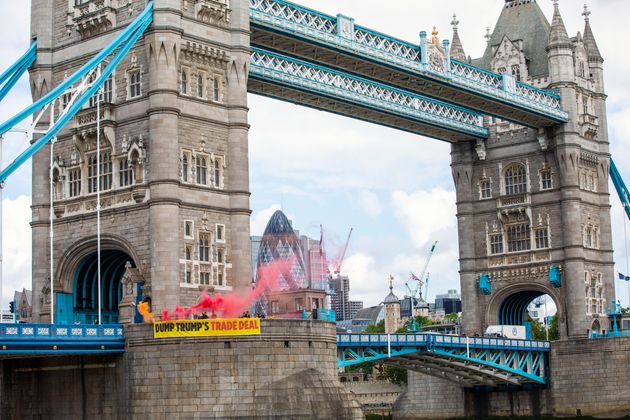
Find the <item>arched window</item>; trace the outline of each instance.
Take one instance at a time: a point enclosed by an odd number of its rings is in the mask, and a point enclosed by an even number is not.
[[[187,94],[188,92],[188,79],[186,71],[183,68],[181,71],[181,93],[183,94]]]
[[[522,194],[527,192],[527,178],[526,171],[524,166],[519,164],[512,164],[505,169],[504,173],[505,187],[505,191],[506,195]]]

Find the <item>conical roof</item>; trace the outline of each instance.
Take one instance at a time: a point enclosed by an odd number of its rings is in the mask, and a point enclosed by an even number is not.
[[[554,6],[554,11],[549,38],[549,41],[547,49],[558,48],[571,48],[572,46],[564,23],[559,9],[557,1]]]
[[[550,25],[537,3],[533,0],[519,0],[511,1],[507,0],[489,41],[485,52],[482,58],[473,60],[473,64],[486,69],[490,69],[493,53],[493,47],[499,45],[505,35],[512,41],[522,40],[524,53],[529,61],[529,75],[534,76],[549,74],[546,47],[548,43],[550,31]]]
[[[451,49],[450,53],[451,57],[457,60],[466,62],[467,60],[465,52],[460,38],[458,32],[458,28],[459,22],[457,19],[456,14],[453,15],[453,21],[450,23],[453,27],[453,37],[451,45]]]
[[[590,24],[590,12],[585,4],[585,10],[583,14],[585,17],[585,27],[583,39],[587,52],[589,60],[593,60],[603,62],[603,57],[602,57],[594,37]]]
[[[400,304],[400,300],[398,298],[393,292],[393,279],[394,278],[390,277],[390,292],[386,297],[383,302],[385,304],[391,304],[393,303]]]

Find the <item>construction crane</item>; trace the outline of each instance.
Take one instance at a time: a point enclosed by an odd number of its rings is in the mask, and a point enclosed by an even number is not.
[[[347,250],[353,229],[354,228],[351,228],[344,246],[342,249],[339,259],[335,262],[335,266],[334,273],[335,275],[339,275],[343,261],[344,261]]]
[[[428,283],[429,279],[427,271],[428,266],[431,259],[435,251],[438,241],[435,241],[432,245],[424,265],[421,272],[420,276],[416,276],[412,271],[410,274],[410,279],[416,281],[416,285],[413,289],[406,283],[404,283],[411,295],[412,323],[412,333],[417,331],[416,319],[414,314],[416,297],[418,294],[418,299],[421,299],[422,297],[421,289],[424,284],[422,279],[424,278],[425,274],[427,274],[427,278],[426,282],[427,286],[426,292],[428,293]]]
[[[342,300],[345,300],[343,296],[344,290],[343,284],[339,283],[339,289],[331,290],[331,284],[334,278],[340,280],[340,274],[342,265],[345,258],[352,232],[353,232],[353,228],[351,228],[345,243],[339,254],[339,257],[329,263],[326,263],[326,270],[325,274],[326,282],[325,288],[327,296],[329,297],[340,292],[342,295]],[[322,255],[326,256],[325,250],[324,233],[322,225],[320,225],[320,251]],[[346,315],[345,313],[340,315],[345,319]],[[330,308],[332,309],[332,302],[330,302]]]

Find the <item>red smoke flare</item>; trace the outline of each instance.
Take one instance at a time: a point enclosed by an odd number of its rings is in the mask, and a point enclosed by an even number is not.
[[[176,306],[172,314],[166,308],[162,312],[162,320],[167,321],[173,319],[188,319],[208,312],[213,315],[219,317],[231,318],[240,316],[243,312],[249,310],[254,302],[260,298],[266,290],[273,290],[277,288],[279,279],[281,275],[288,276],[291,268],[296,260],[294,258],[287,261],[275,261],[268,265],[260,267],[258,271],[258,280],[255,288],[244,295],[234,292],[224,295],[220,293],[209,295],[205,289],[201,294],[198,303],[189,308],[184,308],[180,306]]]

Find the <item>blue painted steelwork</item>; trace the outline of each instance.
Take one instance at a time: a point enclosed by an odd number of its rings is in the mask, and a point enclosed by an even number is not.
[[[623,207],[629,220],[630,218],[630,193],[617,168],[613,160],[611,158],[610,163],[610,176],[614,186],[621,201]]]
[[[150,0],[144,11],[117,36],[114,40],[76,72],[71,75],[55,88],[38,100],[20,112],[10,119],[0,125],[0,135],[5,133],[26,118],[53,101],[58,98],[74,84],[95,69],[109,56],[131,39],[139,37],[137,30],[144,26],[143,32],[148,25],[146,21],[152,22],[153,6],[153,2]]]
[[[268,82],[273,81],[278,85],[292,87],[358,104],[383,112],[408,118],[480,138],[487,138],[489,132],[483,125],[482,115],[474,112],[376,82],[351,75],[287,56],[252,47],[250,77]]]
[[[19,79],[28,69],[36,59],[36,51],[37,45],[34,41],[25,54],[21,57],[8,69],[0,76],[0,102],[12,88]]]
[[[485,295],[491,295],[492,291],[492,288],[491,281],[488,275],[484,273],[482,273],[480,277],[479,284],[480,291]]]
[[[532,301],[538,297],[543,295],[544,293],[537,291],[521,291],[513,294],[507,297],[500,305],[498,313],[498,325],[524,325],[527,308]]]
[[[337,334],[337,343],[339,351],[338,368],[344,367],[366,362],[380,360],[385,364],[398,366],[455,381],[464,387],[538,384],[542,385],[546,384],[547,372],[547,356],[550,350],[550,343],[545,341],[520,340],[455,336],[434,334]]]
[[[72,85],[72,81],[78,80],[99,65],[109,54],[103,55],[103,53],[117,51],[105,68],[85,91],[74,103],[64,110],[59,119],[50,130],[18,156],[13,162],[0,172],[0,183],[5,182],[8,177],[55,136],[76,114],[82,107],[97,91],[112,73],[123,58],[152,22],[153,3],[151,1],[147,7],[135,21],[111,44],[94,58],[101,58],[97,63],[93,59],[47,95],[11,119],[0,127],[0,135],[8,130],[24,118],[41,107],[52,102]],[[123,39],[124,43],[117,43],[119,39]],[[47,101],[42,101],[47,98]]]
[[[522,83],[514,83],[512,77],[506,84],[505,77],[447,57],[444,64],[439,66],[432,65],[427,58],[427,43],[421,41],[421,45],[415,45],[354,24],[353,20],[341,15],[334,17],[282,0],[250,0],[250,21],[252,26],[263,28],[320,45],[325,45],[329,48],[400,68],[417,76],[448,83],[458,88],[470,91],[549,117],[557,122],[568,122],[568,114],[562,110],[559,96]]]
[[[114,353],[124,353],[125,342],[123,325],[79,325],[21,324],[0,324],[0,357],[10,355],[46,355],[69,354]]]
[[[562,285],[562,275],[561,271],[559,267],[554,265],[551,265],[549,273],[549,280],[552,287],[556,288],[560,288]]]

